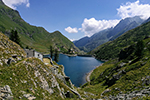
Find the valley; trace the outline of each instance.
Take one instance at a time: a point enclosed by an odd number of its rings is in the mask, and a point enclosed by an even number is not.
[[[143,20],[140,16],[128,17],[121,20],[116,26],[102,30],[96,33],[90,37],[84,37],[76,41],[72,42],[59,31],[55,31],[51,33],[42,27],[39,27],[31,25],[22,19],[18,11],[10,8],[4,4],[2,0],[0,0],[0,100],[21,100],[19,99],[28,100],[96,100],[149,100],[150,98],[150,18]],[[16,32],[15,36],[12,35]],[[88,80],[85,78],[88,77]]]

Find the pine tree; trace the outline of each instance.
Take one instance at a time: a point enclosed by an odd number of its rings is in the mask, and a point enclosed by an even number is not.
[[[136,45],[135,55],[140,58],[141,57],[143,56],[144,44],[145,43],[141,40],[142,41],[138,41]]]
[[[58,62],[59,54],[58,55],[58,51],[59,50],[55,49],[54,60],[54,61]]]
[[[15,42],[21,46],[20,41],[20,39],[17,31],[15,30],[16,31],[12,30],[11,32],[10,39],[11,40]]]
[[[14,34],[14,30],[12,30],[10,36],[10,40],[14,41],[15,39],[13,38],[15,38]]]
[[[53,51],[54,51],[52,46],[50,46],[50,57],[53,58]]]

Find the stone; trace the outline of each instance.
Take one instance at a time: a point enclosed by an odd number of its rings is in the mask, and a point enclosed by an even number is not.
[[[7,62],[8,65],[9,63],[9,66],[12,62],[16,63],[16,61],[14,59],[10,58],[9,58]]]
[[[120,67],[122,67],[127,63],[122,63],[121,62]]]
[[[0,97],[5,98],[5,94],[4,93],[0,93]]]
[[[54,67],[59,68],[59,66],[55,65],[54,66]]]
[[[30,94],[24,94],[23,96],[29,100],[32,100],[37,98]]]
[[[0,100],[5,100],[5,99],[9,100],[13,100],[13,97],[10,87],[7,85],[3,87],[0,87]]]
[[[9,86],[7,85],[3,87],[8,91],[8,94],[9,92],[12,96],[12,92]]]
[[[13,100],[13,96],[10,96],[5,99],[9,100]]]

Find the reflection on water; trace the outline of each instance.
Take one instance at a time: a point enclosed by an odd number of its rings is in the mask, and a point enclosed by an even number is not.
[[[63,65],[65,69],[65,74],[70,77],[71,80],[74,85],[78,87],[79,86],[84,85],[82,84],[86,83],[86,74],[97,67],[98,66],[102,63],[101,61],[94,59],[96,58],[90,57],[78,57],[80,56],[73,57],[69,57],[65,55],[61,54],[59,56],[59,60],[58,64]]]

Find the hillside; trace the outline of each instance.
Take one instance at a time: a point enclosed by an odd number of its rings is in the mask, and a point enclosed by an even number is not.
[[[102,44],[107,42],[110,41],[111,41],[122,35],[123,33],[127,32],[127,31],[132,29],[142,24],[144,20],[143,20],[138,16],[134,16],[136,17],[131,17],[123,19],[113,28],[106,29],[101,31],[97,33],[96,33],[87,39],[87,37],[85,42],[85,38],[83,38],[79,40],[74,43],[80,50],[84,50],[84,51],[88,52],[94,49]],[[81,44],[83,45],[80,45]]]
[[[0,99],[17,100],[21,99],[26,100],[35,100],[33,99],[42,100],[54,100],[59,99],[59,100],[63,99],[72,98],[77,99],[81,98],[80,94],[75,90],[70,80],[65,78],[66,77],[64,73],[64,67],[60,65],[58,65],[54,62],[53,61],[54,65],[51,65],[49,60],[49,64],[45,64],[40,60],[36,58],[26,58],[26,54],[22,48],[18,45],[10,40],[9,39],[8,37],[1,33],[0,34],[0,83]]]
[[[113,41],[110,41],[98,47],[90,53],[95,54],[96,58],[99,59],[109,60],[109,59],[118,57],[118,55],[122,48],[126,47],[133,44],[138,41],[140,40],[144,40],[142,39],[149,37],[150,33],[150,22],[146,23],[136,28],[125,33]]]
[[[8,36],[9,36],[12,29],[18,31],[21,41],[21,45],[22,43],[23,47],[29,46],[27,47],[33,48],[40,52],[48,52],[49,49],[48,49],[50,45],[53,45],[53,47],[61,50],[61,52],[65,52],[69,50],[68,49],[72,48],[76,52],[78,52],[80,50],[76,47],[75,47],[73,43],[59,32],[60,31],[56,31],[52,33],[47,32],[44,28],[40,27],[33,26],[24,21],[19,14],[19,12],[8,7],[4,5],[4,3],[0,0],[0,31]]]
[[[118,53],[118,58],[117,56],[113,56],[114,53],[109,56],[113,58],[112,59],[106,62],[101,66],[100,66],[94,70],[90,77],[90,82],[85,84],[82,86],[82,90],[93,93],[94,97],[90,97],[93,98],[99,99],[100,98],[106,100],[120,100],[118,99],[125,100],[149,100],[150,98],[150,37],[142,38],[138,38],[141,37],[145,37],[145,35],[141,33],[137,34],[141,36],[138,36],[134,35],[135,39],[137,36],[137,42],[134,42],[130,45],[127,46],[117,47],[122,50]],[[112,45],[119,45],[114,42],[115,41],[119,39],[117,39],[109,43],[106,43],[104,48],[110,47],[110,43]],[[127,41],[121,40],[124,42],[118,41],[121,43],[127,43]],[[103,51],[104,55],[107,55],[108,52]],[[136,32],[136,29],[131,31],[133,36],[134,31]],[[140,27],[146,27],[145,25],[146,25],[150,24],[148,23]],[[118,49],[116,48],[112,48],[108,50],[114,49],[113,50]],[[129,34],[130,33],[126,33],[125,35]],[[104,50],[107,51],[106,49]]]

